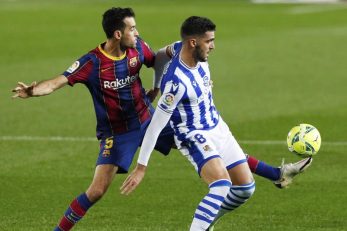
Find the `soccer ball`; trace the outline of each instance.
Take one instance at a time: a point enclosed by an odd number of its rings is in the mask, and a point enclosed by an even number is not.
[[[289,151],[293,152],[301,157],[309,157],[316,154],[319,150],[321,145],[321,137],[319,131],[313,126],[309,124],[300,124],[300,125],[293,127],[289,132],[287,138],[287,143]]]

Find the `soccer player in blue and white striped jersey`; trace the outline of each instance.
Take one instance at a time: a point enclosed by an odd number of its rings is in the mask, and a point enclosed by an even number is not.
[[[211,229],[214,222],[226,212],[234,210],[250,198],[254,191],[255,184],[244,153],[233,136],[228,127],[221,117],[214,104],[213,100],[209,67],[207,61],[210,51],[214,49],[215,25],[211,20],[202,17],[192,16],[185,20],[181,28],[181,35],[182,41],[173,45],[174,55],[164,73],[161,85],[162,95],[147,131],[142,144],[137,166],[130,176],[125,181],[121,189],[123,194],[128,194],[133,191],[143,178],[149,159],[157,138],[164,127],[169,122],[175,133],[175,143],[184,156],[191,162],[202,179],[208,184],[209,192],[201,201],[197,207],[190,229],[192,231]]]

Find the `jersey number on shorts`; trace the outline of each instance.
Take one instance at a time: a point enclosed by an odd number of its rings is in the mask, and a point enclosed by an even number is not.
[[[111,149],[113,146],[113,137],[110,137],[106,139],[105,142],[104,148],[107,149]]]
[[[195,134],[194,137],[200,144],[201,142],[201,144],[206,142],[206,139],[202,136],[204,135],[199,134]]]

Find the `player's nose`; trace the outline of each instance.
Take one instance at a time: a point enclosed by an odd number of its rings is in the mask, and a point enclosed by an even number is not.
[[[210,50],[215,49],[215,45],[214,42],[211,42],[210,46]]]
[[[139,33],[137,29],[135,29],[135,35],[136,37],[139,36]]]

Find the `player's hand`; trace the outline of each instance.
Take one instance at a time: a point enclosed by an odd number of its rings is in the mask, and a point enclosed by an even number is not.
[[[121,194],[129,195],[131,192],[135,190],[142,180],[145,174],[146,166],[139,164],[137,166],[126,179],[120,189],[121,190]]]
[[[29,86],[21,82],[18,82],[17,85],[17,87],[11,91],[15,93],[12,97],[13,98],[28,98],[32,96],[33,96],[33,89],[36,85],[38,83],[34,82]]]
[[[159,92],[159,88],[155,88],[148,90],[146,93],[147,96],[150,100],[150,102],[153,102],[156,97],[157,96]]]

